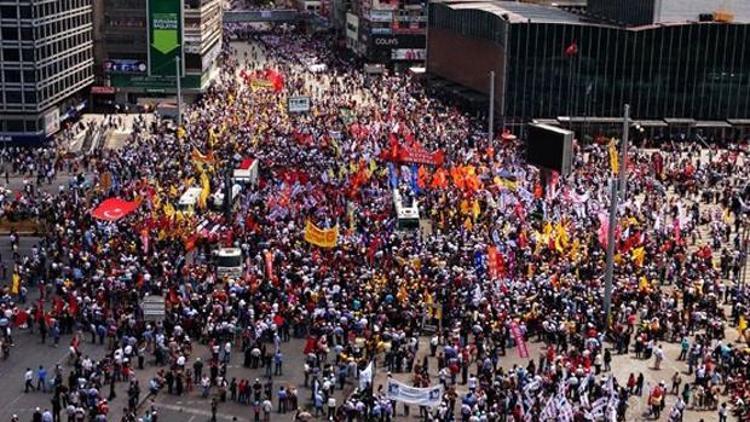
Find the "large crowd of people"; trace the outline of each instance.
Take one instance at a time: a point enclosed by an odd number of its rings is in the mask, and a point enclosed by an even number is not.
[[[575,145],[571,175],[547,174],[524,162],[522,142],[500,133],[490,143],[481,122],[425,94],[420,82],[400,74],[367,75],[360,67],[336,57],[329,38],[289,32],[256,33],[243,28],[235,33],[253,46],[241,55],[229,44],[221,56],[221,74],[197,103],[187,108],[181,129],[164,122],[138,122],[126,146],[77,159],[54,149],[4,152],[6,177],[26,174],[48,182],[61,170],[77,175],[67,186],[50,192],[30,186],[12,197],[0,196],[4,218],[36,218],[44,222],[41,240],[29,256],[18,255],[2,300],[5,351],[20,328],[56,344],[62,335],[73,335],[68,366],[27,370],[27,390],[42,370],[50,380],[54,418],[66,411],[70,420],[106,420],[116,383],[128,383],[129,407],[122,418],[133,421],[140,398],[147,393],[200,391],[209,404],[213,395],[253,407],[256,421],[276,412],[319,414],[339,420],[389,420],[410,410],[390,400],[379,381],[358,389],[337,406],[333,392],[352,382],[371,361],[390,375],[407,374],[415,387],[445,385],[440,406],[418,408],[424,420],[500,421],[509,420],[631,420],[629,396],[643,396],[651,417],[679,421],[687,409],[747,412],[750,351],[745,334],[750,290],[740,282],[745,249],[741,235],[747,229],[749,160],[746,142],[711,148],[665,140],[652,149],[631,147],[626,164],[628,178],[615,222],[608,221],[612,158],[606,141]],[[259,162],[259,182],[240,191],[230,220],[207,204],[179,210],[177,202],[184,190],[195,185],[215,193],[223,188],[224,167],[234,168],[248,156]],[[613,357],[626,354],[661,365],[664,343],[679,343],[688,375],[678,373],[667,383],[644,386],[643,375],[618,380],[610,371]],[[304,385],[274,387],[268,380],[236,378],[226,366],[234,352],[248,368],[265,367],[269,377],[286,369],[280,345],[291,337],[307,339]],[[233,245],[241,249],[245,270],[240,278],[219,277],[211,257],[213,248]],[[140,201],[138,211],[115,222],[96,220],[90,210],[109,196]],[[616,225],[614,283],[609,319],[603,307],[607,225]],[[402,228],[394,211],[393,190],[417,201],[423,223],[415,228]],[[544,352],[521,365],[503,365],[504,356],[527,341],[545,344]],[[144,294],[165,296],[166,314],[162,321],[145,321],[141,304]],[[338,229],[334,247],[319,247],[304,238],[308,221],[323,230]],[[299,94],[312,98],[309,113],[287,113],[284,99]],[[83,342],[106,344],[110,352],[99,362],[80,352]],[[162,368],[145,387],[134,375],[152,362]],[[408,162],[398,150],[431,152],[431,161]],[[196,341],[208,345],[213,355],[205,363],[191,353]],[[672,409],[665,409],[666,394],[679,396]],[[272,68],[274,84],[257,81]],[[739,327],[737,335],[725,336],[728,327]],[[148,411],[143,420],[156,420],[156,414]]]

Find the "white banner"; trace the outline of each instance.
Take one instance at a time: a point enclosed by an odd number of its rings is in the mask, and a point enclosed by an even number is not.
[[[360,371],[359,378],[359,387],[360,391],[364,391],[368,384],[372,386],[373,376],[373,363],[372,360],[364,370]]]
[[[435,407],[441,403],[444,389],[442,385],[426,388],[420,388],[412,387],[391,379],[388,381],[386,397],[390,400],[400,401],[409,404],[413,404],[422,406]]]

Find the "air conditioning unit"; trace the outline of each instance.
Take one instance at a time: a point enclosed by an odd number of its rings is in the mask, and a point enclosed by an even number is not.
[[[724,10],[716,10],[718,11],[714,11],[713,16],[714,21],[719,22],[725,23],[729,23],[734,21],[734,14],[728,11]]]

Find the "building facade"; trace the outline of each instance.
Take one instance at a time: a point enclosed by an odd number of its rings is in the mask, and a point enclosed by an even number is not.
[[[21,144],[40,143],[59,130],[60,123],[82,108],[83,90],[93,82],[92,11],[91,0],[36,1],[26,0],[0,0],[0,142]]]
[[[541,6],[498,1],[486,3],[485,9],[477,9],[477,2],[466,8],[461,2],[436,3],[431,6],[428,53],[428,72],[437,77],[485,94],[489,91],[489,71],[496,71],[496,112],[510,123],[523,123],[535,119],[591,120],[621,116],[624,103],[631,104],[631,115],[636,119],[680,122],[707,121],[725,122],[750,119],[750,23],[689,22],[629,27],[593,23],[580,16]]]
[[[393,0],[389,1],[373,0],[361,0],[355,1],[347,19],[347,37],[352,38],[352,29],[356,27],[357,39],[346,41],[349,49],[370,63],[389,64],[396,68],[402,68],[424,62],[426,55],[426,3],[422,0]]]
[[[109,88],[96,90],[102,94],[112,96],[119,103],[137,104],[139,100],[173,96],[176,92],[176,81],[174,76],[177,68],[175,57],[179,57],[182,91],[188,97],[200,93],[206,88],[216,68],[216,61],[222,48],[222,21],[223,11],[220,0],[172,0],[175,9],[172,14],[155,8],[169,7],[169,1],[161,2],[154,0],[96,0],[101,9],[96,21],[102,40],[102,48],[97,50],[97,64],[98,80],[97,84]],[[154,29],[163,29],[165,22],[177,39],[166,38],[169,46],[163,45],[162,41],[154,39]],[[161,17],[170,15],[178,22],[166,21]]]

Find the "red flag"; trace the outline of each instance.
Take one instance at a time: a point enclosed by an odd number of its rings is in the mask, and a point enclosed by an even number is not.
[[[149,249],[149,232],[147,228],[143,228],[140,233],[140,237],[142,248],[144,254],[147,254]]]
[[[102,202],[96,209],[92,211],[92,216],[97,219],[111,221],[115,221],[131,213],[137,209],[139,205],[139,202],[128,201],[118,198],[111,198]]]
[[[575,56],[578,52],[578,48],[577,44],[575,40],[573,40],[573,41],[565,50],[565,55],[569,57]]]

